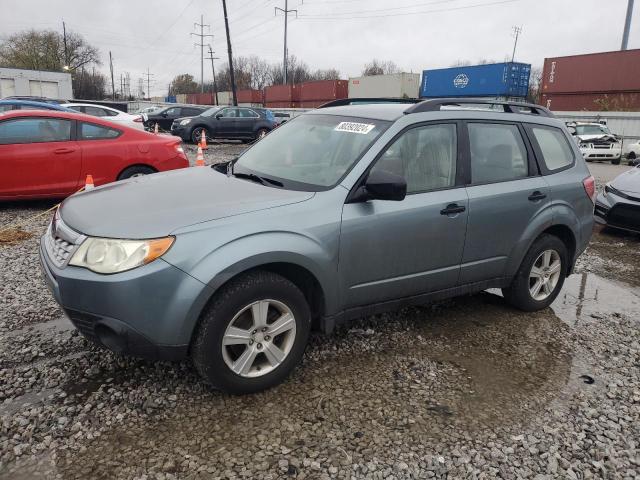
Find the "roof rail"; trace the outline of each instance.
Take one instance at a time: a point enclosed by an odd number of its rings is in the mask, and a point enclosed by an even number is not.
[[[440,111],[442,107],[452,106],[456,107],[479,105],[502,106],[504,113],[528,113],[548,117],[554,117],[554,114],[546,108],[535,104],[523,102],[512,102],[499,100],[476,98],[467,98],[463,99],[457,98],[439,98],[425,100],[415,104],[408,108],[404,113],[407,114],[423,112]]]
[[[317,108],[323,108],[339,106],[344,106],[358,104],[373,104],[396,103],[417,103],[422,101],[420,99],[412,98],[383,97],[376,98],[346,98],[333,100],[321,105]]]

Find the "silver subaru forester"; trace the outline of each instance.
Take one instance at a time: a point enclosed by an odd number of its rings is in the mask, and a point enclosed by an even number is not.
[[[592,235],[595,183],[566,127],[542,106],[479,100],[436,99],[419,102],[348,99],[303,114],[275,130],[232,161],[210,167],[199,167],[129,179],[71,196],[61,205],[41,243],[41,261],[50,290],[77,328],[87,338],[116,352],[172,361],[189,356],[204,379],[219,389],[234,393],[256,392],[281,382],[301,360],[311,327],[330,332],[335,325],[363,315],[499,287],[508,303],[527,312],[544,308],[554,300]]]

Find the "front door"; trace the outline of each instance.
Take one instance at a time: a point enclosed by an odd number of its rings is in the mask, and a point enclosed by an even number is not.
[[[548,184],[538,172],[530,150],[526,146],[521,128],[514,124],[470,122],[468,126],[471,170],[471,183],[467,188],[469,199],[469,217],[466,242],[461,269],[461,283],[470,283],[503,277],[511,253],[522,239],[527,227],[540,211],[547,207],[551,197]]]
[[[171,107],[161,114],[157,123],[159,124],[159,128],[164,131],[170,131],[173,121],[178,118],[182,117],[182,112],[180,107]]]
[[[216,120],[214,124],[215,130],[213,136],[220,138],[231,138],[235,136],[236,132],[236,122],[238,114],[238,109],[234,107],[228,107],[230,108],[225,108],[215,115]]]
[[[465,238],[468,210],[467,192],[456,174],[458,153],[457,123],[421,125],[405,131],[390,145],[374,164],[373,169],[381,169],[403,176],[407,181],[407,196],[400,202],[375,200],[344,205],[341,231],[339,269],[344,303],[347,308],[411,296],[457,286]]]
[[[64,196],[74,192],[78,183],[81,166],[81,151],[76,141],[72,140],[72,120],[47,117],[19,117],[0,122],[0,170],[0,196],[34,196],[39,195]]]

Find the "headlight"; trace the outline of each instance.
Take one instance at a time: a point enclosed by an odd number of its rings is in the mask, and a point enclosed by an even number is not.
[[[181,126],[184,126],[190,123],[191,121],[191,119],[183,119],[185,120],[181,120],[180,123]]]
[[[89,269],[97,273],[108,274],[121,272],[135,268],[151,262],[166,253],[176,238],[170,237],[147,240],[125,240],[88,237],[81,245],[73,256],[69,264]]]

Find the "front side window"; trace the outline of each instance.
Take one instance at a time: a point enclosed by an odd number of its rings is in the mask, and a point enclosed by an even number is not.
[[[81,140],[88,140],[105,139],[116,138],[121,134],[118,130],[106,127],[88,123],[80,123],[80,132],[79,136]]]
[[[413,128],[404,133],[392,143],[383,154],[373,168],[373,170],[383,170],[404,177],[407,183],[407,194],[415,193],[455,186],[457,150],[456,124],[443,124],[441,125],[430,125]]]
[[[298,117],[277,128],[242,154],[234,166],[234,172],[250,173],[275,179],[283,183],[285,188],[315,191],[325,189],[336,184],[389,125],[387,121],[319,114],[306,114]]]
[[[238,116],[237,113],[237,109],[233,108],[224,108],[220,113],[221,116],[225,118],[234,118]]]
[[[40,143],[69,141],[71,138],[71,121],[51,118],[19,118],[0,123],[0,144]]]
[[[468,123],[471,159],[471,169],[472,183],[487,183],[513,180],[528,176],[528,162],[526,150],[523,139],[517,126],[508,124]]]
[[[258,118],[258,116],[253,110],[247,109],[241,108],[243,109],[238,109],[239,115],[239,117],[244,118]]]
[[[572,164],[574,160],[573,152],[564,134],[559,129],[540,127],[532,127],[531,129],[542,154],[544,162],[548,170],[553,171],[567,166]]]

